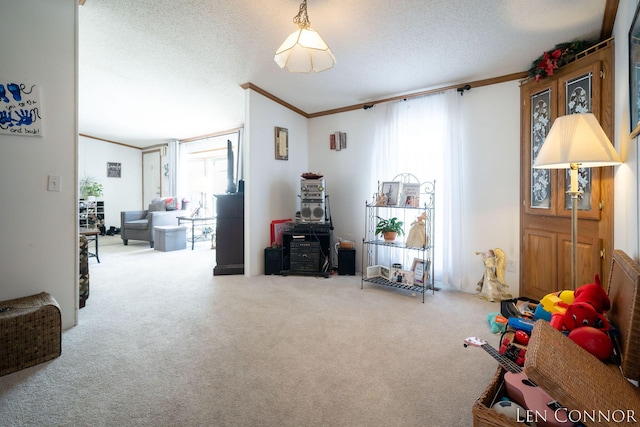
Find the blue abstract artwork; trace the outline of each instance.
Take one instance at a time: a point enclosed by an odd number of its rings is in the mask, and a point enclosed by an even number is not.
[[[4,134],[28,136],[42,136],[41,125],[42,121],[40,103],[39,87],[35,84],[21,83],[0,79],[0,134]]]

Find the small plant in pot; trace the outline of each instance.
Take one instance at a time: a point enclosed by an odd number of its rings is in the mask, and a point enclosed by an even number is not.
[[[378,216],[378,221],[376,225],[375,235],[382,234],[385,241],[394,241],[398,235],[404,235],[403,227],[404,223],[395,217],[389,219],[385,219]]]
[[[80,181],[80,192],[83,199],[90,201],[94,201],[95,199],[103,194],[103,185],[95,180],[95,177],[87,176]]]

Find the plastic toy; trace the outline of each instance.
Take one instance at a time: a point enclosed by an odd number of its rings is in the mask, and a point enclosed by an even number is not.
[[[556,292],[545,295],[541,300],[534,314],[537,319],[543,319],[547,321],[550,321],[553,314],[558,313],[564,314],[567,308],[574,300],[574,291],[568,290],[565,290]]]
[[[502,334],[500,346],[498,352],[519,366],[524,366],[524,363],[526,355],[526,345],[524,342],[528,343],[529,337],[524,331],[507,331]]]
[[[569,333],[568,337],[597,358],[603,361],[609,359],[612,353],[613,347],[610,337],[604,331],[588,326],[576,328]]]
[[[488,313],[487,317],[491,330],[491,332],[495,334],[505,332],[508,320],[498,312]]]

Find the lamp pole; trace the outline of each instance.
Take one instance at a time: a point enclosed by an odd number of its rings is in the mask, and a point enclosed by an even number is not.
[[[571,232],[572,247],[571,248],[571,285],[574,292],[577,288],[577,213],[578,199],[582,193],[578,187],[578,170],[581,164],[577,163],[570,163],[570,188],[567,192],[571,197],[572,202],[571,223],[572,227]]]

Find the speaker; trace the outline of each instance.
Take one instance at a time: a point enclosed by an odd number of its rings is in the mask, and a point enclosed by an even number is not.
[[[303,200],[301,203],[301,208],[300,212],[302,221],[315,222],[324,222],[325,205],[324,201],[307,201]]]
[[[338,275],[355,275],[356,253],[355,249],[342,249],[338,248]]]
[[[280,275],[282,270],[284,269],[283,252],[283,248],[265,248],[265,275]]]

